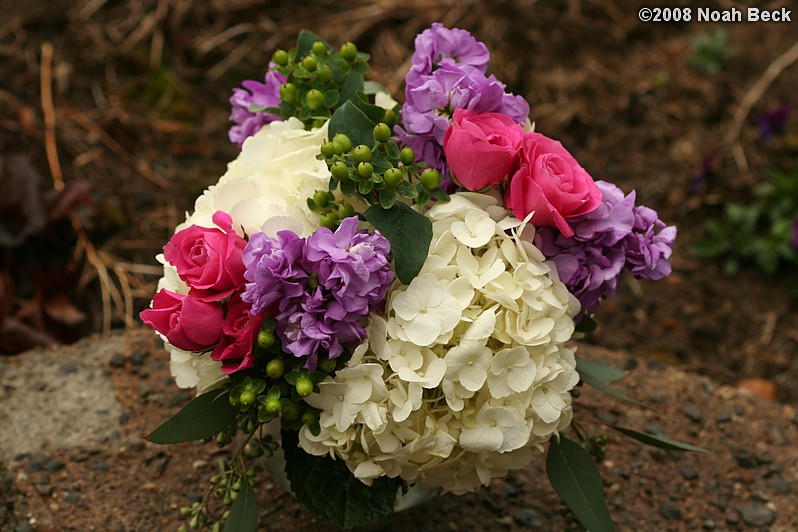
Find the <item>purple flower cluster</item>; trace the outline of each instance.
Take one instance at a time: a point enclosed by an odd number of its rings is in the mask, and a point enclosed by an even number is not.
[[[258,314],[265,311],[275,316],[277,334],[285,351],[306,359],[305,368],[315,369],[322,351],[332,358],[338,357],[344,349],[366,338],[366,331],[360,323],[361,318],[376,310],[380,310],[394,277],[389,260],[390,244],[380,233],[358,232],[358,217],[345,218],[335,233],[325,228],[320,228],[305,240],[291,231],[279,231],[277,240],[260,233],[253,235],[243,253],[247,283],[242,299],[252,303],[253,313]]]
[[[402,109],[403,124],[395,129],[400,139],[414,150],[418,161],[423,161],[445,173],[446,167],[442,145],[445,132],[449,128],[454,110],[458,108],[468,109],[476,112],[495,112],[507,115],[520,124],[529,114],[529,105],[522,97],[506,93],[505,86],[493,76],[486,76],[489,53],[484,44],[478,41],[467,31],[460,29],[449,29],[435,22],[432,27],[419,34],[416,38],[411,68],[406,77],[406,101]]]
[[[538,228],[535,238],[535,245],[556,264],[560,279],[579,300],[582,308],[577,320],[596,311],[601,298],[616,294],[621,273],[625,270],[630,272],[637,278],[659,281],[671,273],[670,257],[676,236],[676,228],[672,226],[666,227],[654,210],[644,206],[635,206],[635,192],[626,195],[615,185],[602,181],[595,181],[602,194],[602,203],[595,211],[568,221],[575,234],[571,237],[565,237],[557,229],[546,227]]]
[[[280,116],[262,112],[255,112],[248,110],[252,104],[265,107],[279,107],[281,103],[279,89],[286,81],[286,76],[276,71],[267,71],[264,83],[254,80],[247,80],[242,83],[243,88],[235,88],[229,101],[232,107],[229,119],[236,124],[229,129],[229,140],[241,147],[245,139],[255,134],[265,125],[271,122],[282,120]]]

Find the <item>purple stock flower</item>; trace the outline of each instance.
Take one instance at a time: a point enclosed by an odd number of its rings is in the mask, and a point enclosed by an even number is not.
[[[411,58],[412,66],[406,77],[407,84],[415,85],[420,77],[431,75],[441,63],[452,63],[472,66],[484,74],[486,72],[489,59],[489,52],[486,46],[474,38],[468,31],[457,28],[448,29],[437,21],[431,27],[417,35],[415,41],[415,50]]]
[[[279,107],[281,103],[279,92],[280,86],[286,82],[286,77],[281,73],[274,71],[268,71],[265,76],[265,84],[255,80],[247,80],[242,83],[243,88],[235,88],[229,101],[232,107],[229,119],[236,124],[229,129],[229,140],[241,147],[245,139],[255,134],[265,125],[271,122],[282,120],[280,116],[262,112],[253,112],[249,110],[250,105],[257,105],[265,107]]]
[[[406,77],[406,101],[402,109],[403,124],[395,129],[400,140],[412,148],[416,154],[416,160],[424,162],[446,174],[445,160],[442,147],[443,137],[451,122],[451,117],[455,109],[462,108],[478,112],[495,112],[504,114],[521,124],[529,115],[529,104],[521,97],[505,92],[505,85],[492,76],[485,76],[489,54],[486,47],[465,30],[447,28],[436,22],[432,27],[418,35],[411,68]]]
[[[558,230],[546,227],[540,228],[536,231],[535,243],[543,253],[556,264],[560,279],[581,303],[581,310],[577,320],[596,311],[602,298],[613,296],[617,291],[621,273],[628,269],[635,277],[658,281],[671,273],[671,266],[669,260],[676,235],[676,227],[666,227],[653,210],[643,206],[635,206],[635,192],[626,195],[615,185],[602,181],[595,181],[602,194],[602,204],[592,212],[569,221],[574,233],[573,237],[566,237]]]
[[[321,351],[331,358],[339,356],[345,348],[366,338],[366,331],[359,322],[370,313],[381,308],[394,277],[389,260],[390,246],[387,240],[377,232],[370,234],[358,231],[358,217],[344,219],[335,233],[325,228],[320,228],[306,240],[289,231],[278,232],[279,241],[260,233],[253,235],[243,255],[248,283],[242,299],[253,303],[253,313],[272,307],[275,314],[275,329],[285,351],[307,359],[304,367],[315,370]]]

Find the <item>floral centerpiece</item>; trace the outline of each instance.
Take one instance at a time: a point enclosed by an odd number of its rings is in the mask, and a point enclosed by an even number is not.
[[[216,184],[205,191],[159,256],[165,271],[150,307],[140,318],[159,333],[171,355],[170,367],[178,386],[197,389],[198,397],[147,437],[156,443],[213,440],[220,446],[237,443],[234,459],[223,461],[203,502],[181,510],[192,526],[252,530],[258,522],[254,491],[259,482],[248,461],[282,449],[290,490],[310,509],[342,528],[363,525],[388,516],[409,493],[470,492],[547,452],[548,477],[577,517],[592,531],[611,528],[594,462],[605,446],[602,437],[567,439],[580,380],[621,396],[606,384],[623,374],[598,362],[579,359],[570,340],[589,325],[602,299],[616,293],[622,272],[653,281],[666,277],[676,230],[610,182],[596,181],[560,143],[532,129],[527,102],[487,72],[489,51],[468,32],[435,24],[419,35],[406,81],[405,104],[399,105],[379,85],[364,80],[369,58],[349,42],[337,49],[307,31],[300,34],[295,49],[275,51],[264,81],[248,81],[233,93],[230,138],[242,150]],[[630,436],[672,448],[691,447],[616,427]]]

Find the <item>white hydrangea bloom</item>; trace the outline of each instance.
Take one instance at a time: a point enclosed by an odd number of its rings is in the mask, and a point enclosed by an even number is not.
[[[176,228],[175,233],[192,225],[213,227],[212,216],[218,209],[227,212],[233,218],[233,226],[241,236],[261,231],[273,236],[280,230],[290,229],[302,236],[310,235],[319,225],[318,215],[308,208],[306,201],[317,189],[327,190],[330,174],[325,163],[316,159],[320,146],[327,136],[327,125],[306,132],[302,122],[294,117],[284,121],[271,122],[245,141],[237,158],[230,163],[225,174],[196,200],[194,213]],[[170,368],[178,386],[184,388],[196,387],[199,394],[226,381],[227,377],[221,370],[221,364],[211,360],[209,356],[179,350],[166,343],[171,359]],[[187,293],[187,287],[178,277],[176,271],[159,255],[158,260],[164,264],[164,276],[157,287],[183,294]]]
[[[387,300],[385,316],[372,316],[368,329],[369,338],[336,376],[320,385],[321,392],[305,399],[320,410],[320,433],[314,437],[305,426],[300,432],[300,445],[309,453],[343,459],[355,476],[367,484],[383,474],[461,494],[526,465],[551,436],[571,423],[571,389],[579,382],[573,352],[564,345],[574,332],[573,318],[579,306],[542,255],[528,240],[530,228],[510,217],[493,196],[459,192],[450,202],[436,205],[426,214],[434,224],[430,253],[419,275],[407,286],[396,282]],[[369,378],[352,379],[353,373],[368,367]]]

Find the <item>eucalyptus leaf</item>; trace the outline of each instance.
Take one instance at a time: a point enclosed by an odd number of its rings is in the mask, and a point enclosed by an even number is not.
[[[356,99],[359,92],[362,92],[364,84],[364,78],[363,74],[354,71],[350,71],[344,80],[340,88],[341,90],[341,101],[351,101]]]
[[[558,442],[555,437],[550,440],[546,463],[547,473],[552,486],[585,528],[592,532],[614,531],[614,527],[604,499],[602,478],[591,455],[576,443],[561,435]]]
[[[432,226],[431,221],[404,203],[395,203],[391,208],[385,209],[378,205],[371,206],[364,214],[365,219],[375,227],[390,243],[395,262],[397,276],[401,282],[407,285],[417,276],[427,258],[432,235]]]
[[[369,118],[352,100],[347,100],[334,112],[329,122],[329,138],[333,138],[337,133],[343,133],[351,139],[353,147],[362,144],[372,146],[374,142],[372,131],[376,123]]]
[[[639,441],[647,445],[663,449],[675,451],[710,453],[709,450],[686,443],[671,439],[664,436],[656,436],[620,426],[608,425],[611,428],[623,434]]]
[[[258,510],[257,498],[247,479],[243,483],[236,499],[233,503],[225,527],[225,532],[254,532],[257,530]]]
[[[400,479],[381,477],[374,480],[370,486],[365,485],[352,474],[342,460],[334,460],[327,456],[312,456],[298,447],[298,432],[283,430],[282,439],[286,462],[285,471],[291,486],[291,490],[298,500],[314,513],[336,526],[347,529],[368,525],[378,521],[393,513],[395,500],[402,483]]]
[[[149,441],[159,444],[175,444],[193,441],[212,436],[225,429],[233,423],[239,409],[229,403],[229,392],[215,390],[200,395],[191,401],[176,414],[161,425],[145,438]]]
[[[374,95],[379,93],[383,93],[390,94],[389,90],[383,85],[375,81],[371,80],[364,81],[363,92],[368,95]]]
[[[601,362],[589,360],[576,356],[577,370],[582,378],[584,379],[586,375],[596,380],[607,382],[617,381],[626,375],[623,370],[610,366]]]

